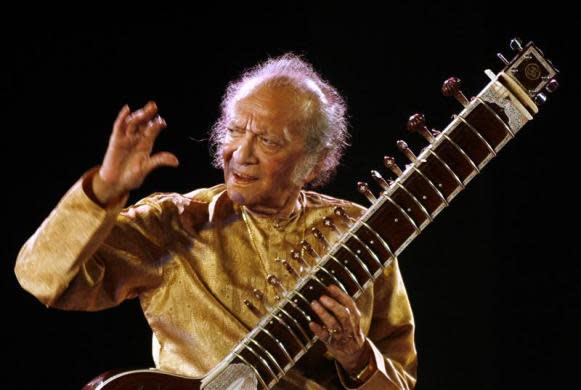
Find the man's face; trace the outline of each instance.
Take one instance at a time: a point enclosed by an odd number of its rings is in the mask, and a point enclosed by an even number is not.
[[[289,212],[294,208],[299,191],[307,180],[308,172],[298,176],[294,173],[297,165],[305,163],[307,156],[305,148],[305,136],[297,124],[301,112],[305,102],[298,103],[296,97],[292,97],[288,90],[262,87],[237,102],[234,109],[234,116],[228,127],[228,132],[223,150],[224,177],[229,197],[235,202],[246,206],[255,211],[268,214],[273,214]]]

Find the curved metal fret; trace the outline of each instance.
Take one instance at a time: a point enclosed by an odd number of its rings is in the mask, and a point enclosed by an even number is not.
[[[318,265],[317,268],[323,271],[332,278],[343,291],[344,292],[348,295],[350,295],[349,293],[343,284],[331,273],[327,270],[321,265]],[[327,286],[323,284],[322,284],[325,290],[327,289]]]
[[[239,353],[235,352],[234,351],[234,355],[238,357],[241,361],[251,368],[252,368],[261,384],[267,389],[270,387],[267,385],[262,377],[256,368],[251,364],[243,357]]]
[[[395,256],[388,243],[384,241],[384,239],[373,229],[365,222],[363,221],[361,221],[362,224],[374,234],[383,246],[384,246],[390,257],[394,257],[395,259]]]
[[[319,279],[315,273],[313,272],[311,275],[314,280],[325,289],[326,289],[326,285],[320,280]],[[318,263],[311,268],[318,269],[320,268]]]
[[[298,328],[305,338],[305,339],[310,341],[311,339],[300,324],[299,323],[294,317],[290,316],[290,314],[280,306],[279,305],[278,310],[279,310],[287,316]]]
[[[348,246],[343,243],[339,244],[350,253],[357,261],[365,271],[370,278],[372,280],[373,280],[373,276],[365,263],[361,260],[359,256],[352,251]]]
[[[481,141],[488,149],[493,156],[496,156],[496,153],[492,146],[483,137],[472,125],[461,116],[457,115],[454,115],[453,118],[461,120]]]
[[[449,205],[447,200],[441,191],[434,185],[432,181],[425,176],[416,166],[413,166],[414,171],[416,172],[424,178],[432,188],[440,197],[446,206],[448,206]]]
[[[318,260],[316,264],[316,268],[322,270],[326,273],[333,279],[337,282],[339,287],[348,295],[350,295],[349,293],[343,284],[334,276],[323,267],[320,262],[321,258],[319,254],[313,249],[313,251],[315,254]],[[324,287],[325,291],[327,287],[317,279],[317,281]],[[316,279],[316,276],[313,272],[313,275]]]
[[[475,98],[482,103],[488,111],[496,117],[503,125],[511,137],[512,138],[516,137],[515,136],[515,135],[510,128],[498,115],[493,109],[489,107],[488,103],[483,100],[479,97]]]
[[[460,178],[457,175],[449,166],[444,160],[440,158],[438,154],[430,148],[428,148],[428,150],[434,157],[440,161],[440,162],[446,169],[455,179],[459,184],[462,189],[466,188],[465,187],[464,184]]]
[[[329,257],[333,260],[343,269],[344,269],[360,291],[362,293],[363,293],[363,289],[362,287],[357,280],[354,274],[343,264],[334,256],[330,254],[329,253]]]
[[[394,206],[399,209],[399,210],[404,216],[412,225],[417,233],[421,233],[421,231],[417,225],[405,210],[388,196],[387,194],[383,194],[384,197]]]
[[[396,185],[409,195],[415,202],[422,211],[426,216],[431,223],[433,220],[432,216],[419,200],[404,186],[398,181],[395,181]]]
[[[265,359],[251,348],[247,343],[244,347],[248,350],[259,360],[262,365],[266,367],[266,368],[273,378],[276,381],[279,377],[270,367]]]
[[[358,236],[353,233],[349,231],[348,234],[355,239],[372,255],[373,259],[377,262],[379,266],[382,270],[385,268],[383,264],[378,257],[369,246],[362,241]]]
[[[268,350],[260,345],[257,341],[251,338],[249,340],[256,345],[259,349],[263,351],[274,364],[276,367],[280,372],[280,376],[276,375],[275,377],[279,379],[285,374],[285,370],[280,366],[276,360]],[[249,348],[248,344],[247,346],[246,344],[247,348]]]
[[[300,347],[303,352],[303,353],[307,351],[305,344],[303,342],[294,331],[285,321],[280,318],[274,313],[273,312],[272,317],[272,318],[276,319],[282,326],[286,328],[293,337]]]
[[[303,301],[306,305],[310,307],[310,304],[308,300],[301,294],[298,288],[297,290],[293,291],[293,293],[299,296]]]
[[[260,329],[266,333],[269,337],[273,339],[274,343],[278,345],[290,362],[294,363],[296,362],[294,358],[289,354],[283,343],[279,340],[268,330],[264,327],[263,326],[259,326]]]
[[[292,305],[296,310],[300,311],[300,312],[307,321],[311,322],[312,320],[310,316],[306,313],[291,300],[290,297],[287,297],[287,299],[288,303]]]
[[[477,173],[480,173],[480,169],[478,167],[470,157],[465,153],[463,149],[458,146],[455,141],[452,140],[448,135],[443,132],[443,133],[440,134],[443,135],[449,142],[453,144],[453,145],[467,160]]]

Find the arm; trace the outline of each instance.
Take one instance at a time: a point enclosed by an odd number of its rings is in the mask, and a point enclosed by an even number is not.
[[[162,217],[157,208],[142,202],[121,212],[121,207],[126,197],[105,210],[90,199],[83,188],[87,186],[96,171],[88,173],[71,188],[44,222],[22,247],[16,262],[15,273],[22,287],[48,306],[74,310],[97,310],[113,306],[128,298],[135,297],[141,290],[153,287],[159,282],[161,275],[161,265],[158,260],[163,257],[162,249],[165,241]]]
[[[91,172],[73,186],[46,220],[20,251],[15,268],[16,275],[22,286],[47,305],[73,309],[95,310],[117,304],[122,300],[136,295],[139,289],[150,287],[159,275],[160,241],[164,234],[158,223],[160,216],[155,209],[144,205],[132,208],[125,213],[120,212],[127,199],[128,192],[139,187],[147,175],[155,168],[165,165],[176,166],[178,162],[176,157],[166,151],[150,156],[155,138],[165,126],[164,120],[158,116],[156,103],[150,102],[144,107],[131,114],[127,106],[123,107],[116,119],[103,162],[98,171]]]

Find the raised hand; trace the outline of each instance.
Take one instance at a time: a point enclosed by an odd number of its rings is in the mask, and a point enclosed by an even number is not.
[[[107,204],[113,200],[140,186],[148,174],[156,168],[163,166],[177,167],[179,162],[176,156],[168,152],[161,152],[151,155],[152,150],[155,140],[162,129],[166,127],[164,119],[157,115],[157,107],[155,102],[149,102],[142,108],[132,113],[126,104],[119,113],[114,123],[113,129],[104,159],[98,173],[94,176],[93,185],[93,191],[98,200],[103,204]]]

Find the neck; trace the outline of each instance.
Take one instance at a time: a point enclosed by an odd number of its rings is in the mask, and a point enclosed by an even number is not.
[[[274,207],[259,205],[249,206],[245,206],[248,211],[255,215],[260,217],[264,217],[282,219],[287,219],[291,217],[294,213],[298,212],[301,208],[300,195],[300,191],[293,196],[288,199],[282,207]]]

